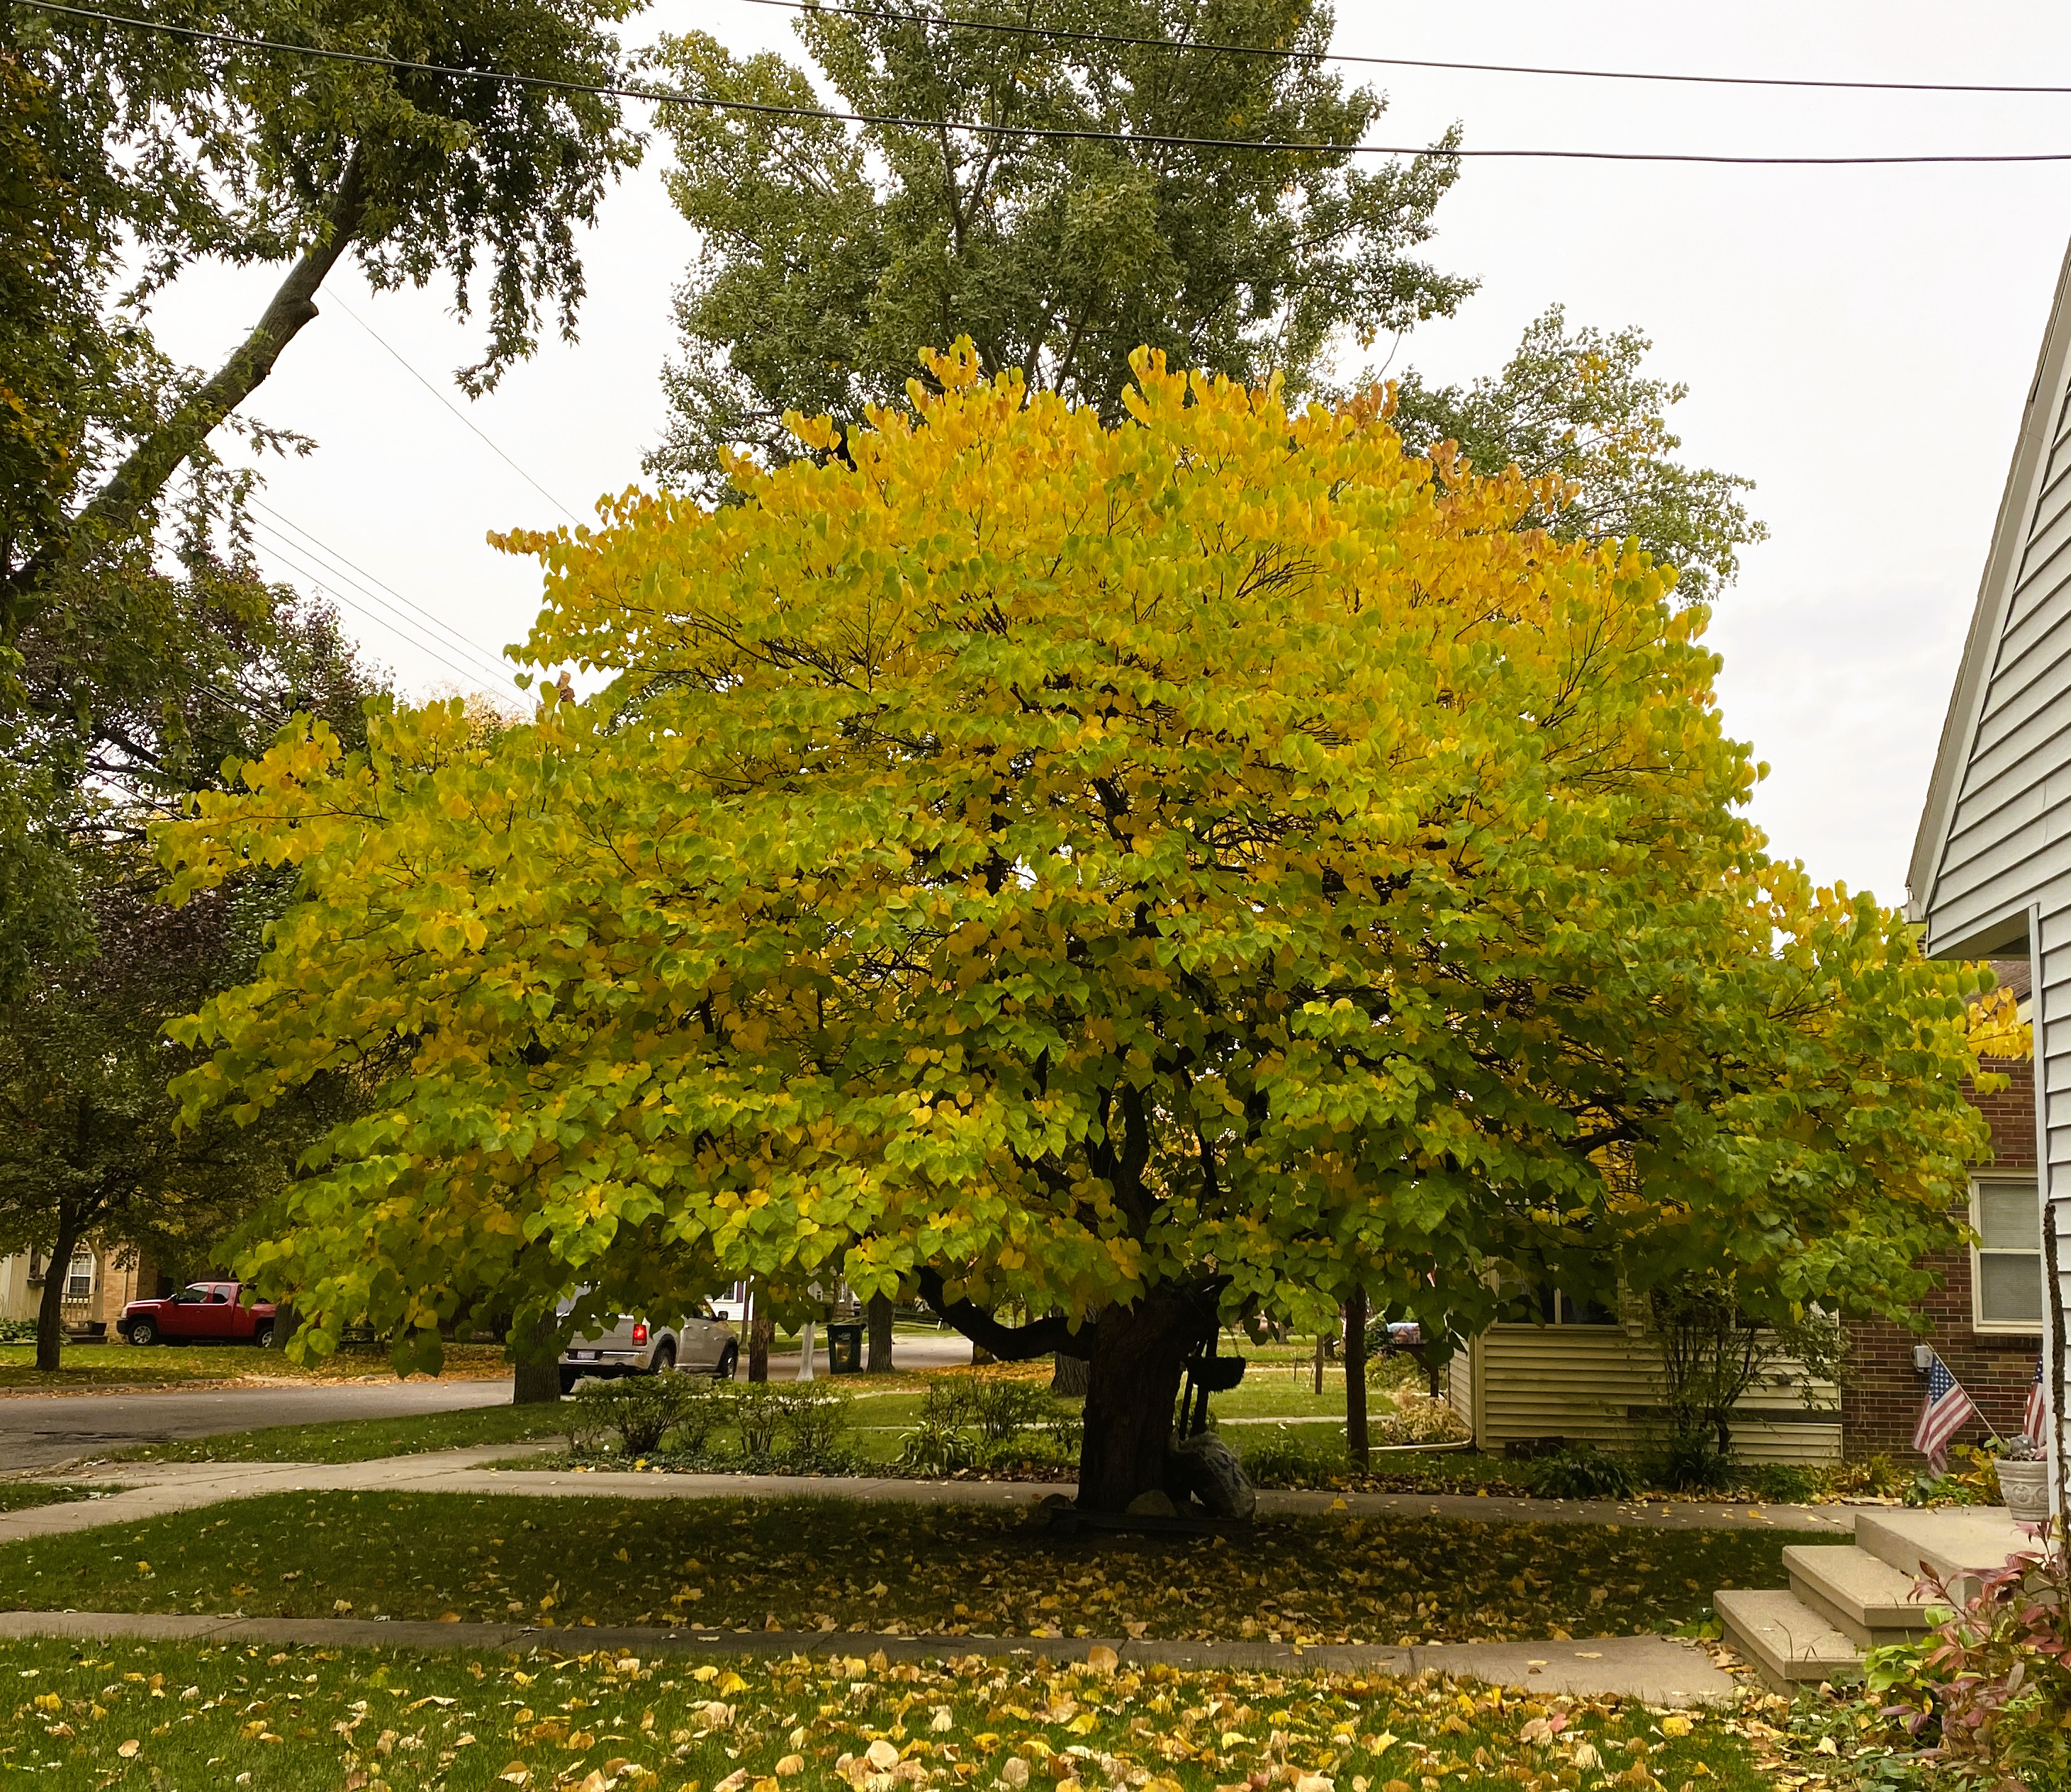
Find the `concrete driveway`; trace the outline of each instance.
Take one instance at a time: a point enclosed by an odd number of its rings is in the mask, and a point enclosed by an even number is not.
[[[416,1380],[95,1395],[28,1395],[0,1400],[0,1471],[34,1468],[138,1444],[188,1439],[266,1426],[391,1417],[508,1404],[511,1390],[508,1381]]]

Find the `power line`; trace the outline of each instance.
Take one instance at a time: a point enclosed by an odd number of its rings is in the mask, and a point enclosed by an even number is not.
[[[574,81],[560,78],[426,63],[367,52],[327,49],[119,14],[47,0],[20,0],[43,11],[185,38],[308,58],[506,85],[672,104],[687,104],[744,114],[1038,141],[1108,142],[1143,148],[1181,148],[1271,153],[1310,152],[1347,155],[1427,155],[1492,160],[1528,159],[1682,165],[1814,167],[2032,164],[2071,162],[2071,151],[1821,156],[1761,155],[1560,149],[1446,148],[1339,143],[1320,141],[1232,139],[995,124],[802,107],[724,98],[682,90]]]
[[[339,298],[334,293],[327,298],[355,322],[486,446],[573,523],[580,524],[576,514],[543,486],[455,405],[444,394]]]
[[[369,583],[448,637],[454,644],[491,669],[494,676],[509,682],[511,676],[507,662],[499,655],[455,628],[434,612],[417,603],[257,498],[248,497],[248,505],[272,519],[273,526],[260,525],[277,538],[283,529],[300,540],[305,552],[312,552],[356,575],[363,592],[372,598]]]
[[[406,621],[391,609],[392,620],[374,612],[338,587],[340,583],[353,583],[320,565],[313,566],[301,555],[307,553],[262,524],[254,527],[273,539],[261,543],[269,554],[315,583],[319,590],[326,589],[336,601],[432,657],[470,685],[480,684],[483,674],[459,664],[443,653],[437,644],[412,632]],[[371,596],[362,589],[361,596]]]
[[[1211,40],[1187,40],[937,15],[850,3],[825,5],[819,0],[744,0],[748,3],[832,18],[851,17],[935,25],[1027,38],[1193,51],[1212,51],[1274,59],[1560,78],[1847,91],[2059,96],[2071,93],[2071,85],[1884,81],[1719,75],[1490,63],[1299,50]]]

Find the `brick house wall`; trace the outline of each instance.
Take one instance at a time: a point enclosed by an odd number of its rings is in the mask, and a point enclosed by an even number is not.
[[[1918,1336],[1884,1321],[1849,1322],[1849,1368],[1844,1374],[1842,1401],[1843,1450],[1851,1459],[1888,1451],[1906,1461],[1924,1397],[1925,1378],[1913,1365],[1915,1344],[1930,1344],[2001,1435],[2019,1431],[2040,1345],[2040,1336],[1977,1332],[1973,1326],[1971,1251],[1961,1246],[1926,1260],[1938,1283],[1923,1303],[1932,1330]],[[1987,1118],[1991,1134],[1991,1169],[2032,1172],[2036,1164],[2033,1068],[2031,1060],[1994,1061],[1991,1070],[2008,1080],[2005,1089],[1983,1095],[1966,1086],[1965,1094]],[[1977,1443],[1989,1434],[1984,1424],[1973,1418],[1955,1441]]]

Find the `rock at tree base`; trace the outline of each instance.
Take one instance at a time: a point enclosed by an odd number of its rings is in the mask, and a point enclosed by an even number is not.
[[[1178,1516],[1178,1509],[1171,1496],[1163,1491],[1154,1489],[1140,1494],[1132,1499],[1126,1509],[1126,1516],[1174,1518]]]
[[[1196,1499],[1214,1518],[1247,1520],[1255,1514],[1256,1489],[1244,1471],[1236,1453],[1216,1434],[1204,1431],[1174,1446],[1167,1454],[1167,1483]]]

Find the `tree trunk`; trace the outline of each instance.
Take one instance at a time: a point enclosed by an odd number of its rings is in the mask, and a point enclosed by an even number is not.
[[[207,441],[208,436],[267,379],[281,351],[318,313],[314,296],[365,220],[368,198],[359,153],[356,147],[349,158],[326,214],[323,231],[285,276],[255,328],[225,362],[174,415],[137,444],[84,512],[82,521],[114,530],[125,526],[155,500],[169,479]]]
[[[1065,1397],[1084,1398],[1089,1390],[1090,1363],[1089,1359],[1059,1353],[1053,1357],[1054,1368],[1050,1391],[1054,1395]]]
[[[513,1405],[558,1402],[561,1397],[558,1353],[552,1347],[559,1319],[552,1305],[529,1323],[514,1341]]]
[[[1187,1357],[1196,1352],[1214,1323],[1213,1303],[1200,1290],[1156,1289],[1132,1307],[1104,1308],[1094,1323],[1077,1504],[1089,1511],[1120,1513],[1138,1495],[1164,1487],[1167,1455],[1171,1440],[1175,1408]]]
[[[39,1309],[35,1368],[39,1372],[54,1373],[61,1368],[63,1340],[62,1300],[70,1266],[82,1229],[77,1219],[64,1202],[60,1202],[51,1260],[47,1268],[43,1288]]]
[[[1344,1303],[1344,1366],[1345,1369],[1347,1453],[1351,1462],[1363,1471],[1370,1465],[1366,1380],[1364,1369],[1366,1358],[1367,1300],[1363,1288],[1354,1288]]]
[[[748,1380],[751,1382],[763,1383],[769,1380],[769,1357],[774,1335],[773,1319],[760,1286],[754,1287],[751,1294],[752,1306],[749,1324]]]
[[[893,1324],[893,1304],[889,1296],[881,1294],[871,1297],[867,1305],[867,1373],[876,1374],[890,1373],[892,1366]]]

